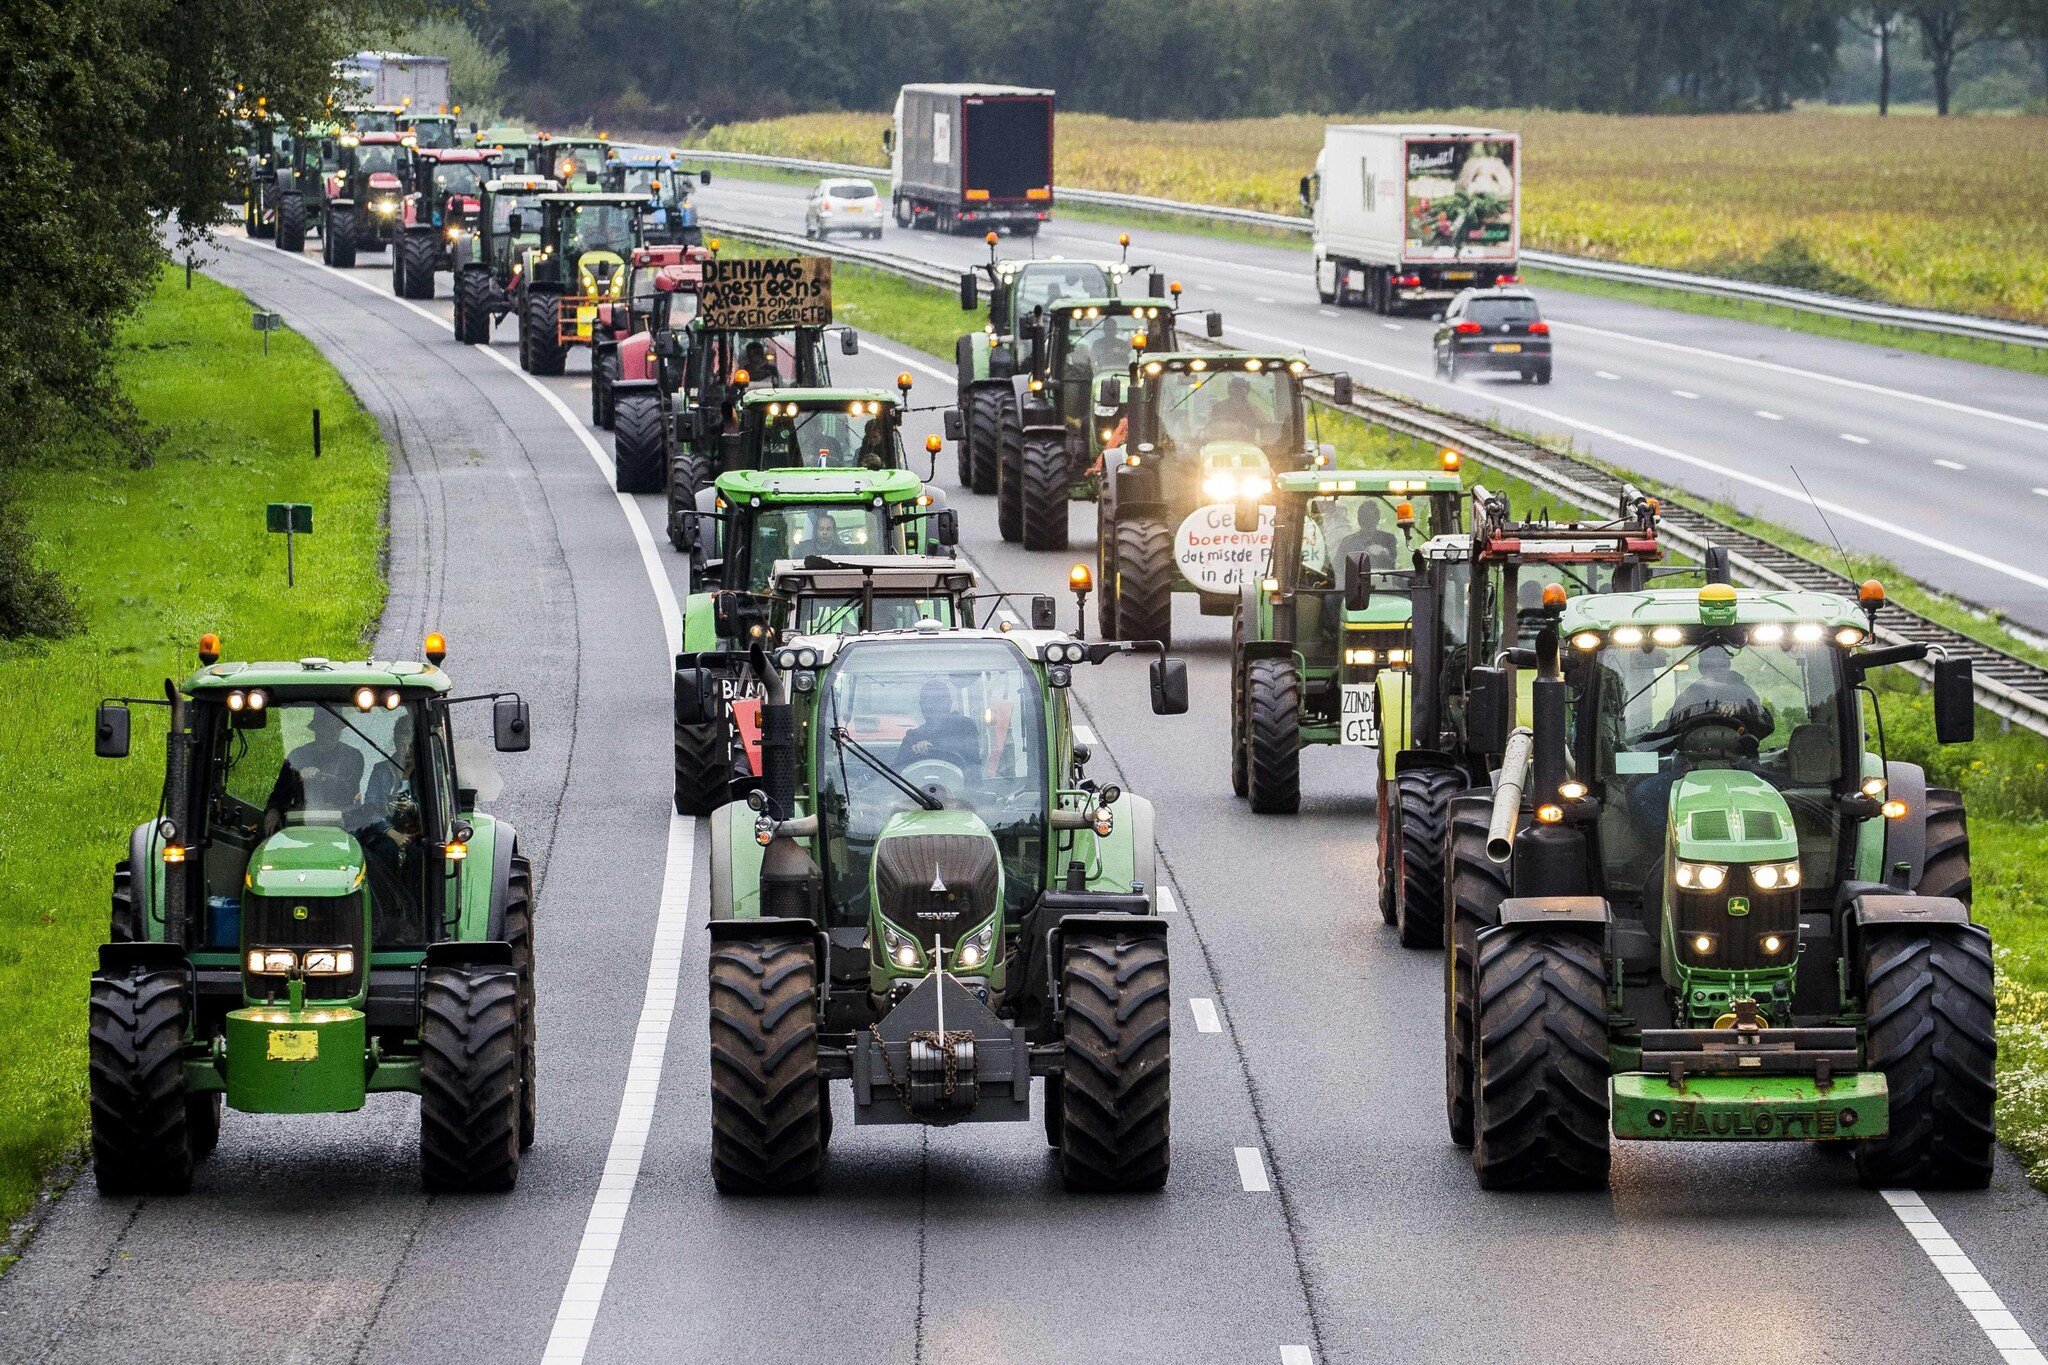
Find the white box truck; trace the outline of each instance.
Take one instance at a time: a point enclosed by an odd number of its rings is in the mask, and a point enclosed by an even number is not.
[[[1485,287],[1517,279],[1520,173],[1518,133],[1446,124],[1329,125],[1312,175],[1301,179],[1301,197],[1313,220],[1314,266],[1318,296],[1327,304],[1361,304],[1384,314],[1426,307],[1470,287]]]
[[[448,58],[383,51],[360,51],[342,62],[344,76],[356,80],[362,92],[361,103],[374,106],[405,106],[417,114],[449,113],[451,96]]]
[[[956,231],[1008,228],[1016,235],[1033,236],[1052,211],[1054,91],[990,85],[926,84],[902,86],[884,142],[890,154],[893,209],[898,226]]]

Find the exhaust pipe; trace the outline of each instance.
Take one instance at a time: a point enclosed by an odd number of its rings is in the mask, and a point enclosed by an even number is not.
[[[1532,751],[1532,731],[1527,727],[1518,727],[1509,734],[1498,775],[1487,839],[1487,855],[1494,863],[1505,863],[1511,858],[1518,814]]]

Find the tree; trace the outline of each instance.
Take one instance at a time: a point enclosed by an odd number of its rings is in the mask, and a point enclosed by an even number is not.
[[[1906,9],[1918,28],[1923,49],[1931,66],[1938,115],[1950,114],[1952,72],[1955,61],[1966,50],[1999,35],[1999,26],[1986,5],[1968,0],[1941,0],[1937,3],[1911,4]]]
[[[1903,6],[1898,3],[1861,4],[1852,11],[1851,22],[1858,32],[1875,40],[1877,47],[1879,80],[1878,91],[1878,112],[1881,117],[1888,115],[1891,89],[1891,45],[1903,17]]]

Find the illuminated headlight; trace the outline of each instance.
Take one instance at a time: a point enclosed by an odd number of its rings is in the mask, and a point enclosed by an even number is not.
[[[1866,637],[1864,631],[1855,627],[1844,627],[1837,631],[1834,638],[1837,644],[1846,648],[1861,644]]]
[[[1268,478],[1258,475],[1247,475],[1240,480],[1238,489],[1239,497],[1255,498],[1265,496],[1271,492],[1272,484]]]
[[[1378,663],[1378,651],[1370,648],[1347,648],[1344,652],[1344,662],[1348,665],[1372,667]]]
[[[1861,787],[1863,794],[1874,799],[1883,797],[1887,788],[1887,783],[1885,778],[1878,776],[1871,776],[1863,780]]]
[[[229,693],[226,699],[226,707],[232,712],[238,712],[243,710],[246,704],[246,697],[244,693],[237,691]]]
[[[1699,864],[1679,861],[1675,870],[1675,879],[1678,886],[1687,889],[1699,889],[1712,892],[1719,889],[1726,881],[1727,867],[1717,864]]]
[[[446,229],[445,235],[450,242],[454,242],[459,241],[464,234],[464,229],[459,226],[451,226]]]
[[[1228,474],[1218,473],[1205,477],[1202,487],[1204,495],[1212,501],[1221,501],[1230,500],[1234,495],[1236,488],[1236,480]]]
[[[892,965],[900,969],[914,969],[924,965],[924,953],[917,943],[885,922],[883,926],[884,934],[884,950],[887,958]]]
[[[1784,938],[1777,934],[1765,934],[1760,940],[1760,947],[1765,955],[1775,955],[1783,951],[1786,946]]]
[[[1781,624],[1767,623],[1756,626],[1751,633],[1752,642],[1761,645],[1771,645],[1781,643],[1785,637],[1785,629]]]
[[[345,976],[353,973],[355,964],[353,950],[346,948],[310,949],[305,952],[303,960],[303,970],[307,976]]]
[[[1631,626],[1624,626],[1614,630],[1611,637],[1614,644],[1621,647],[1633,647],[1641,644],[1643,637],[1642,631],[1638,628]]]
[[[1713,935],[1705,934],[1697,934],[1691,940],[1691,946],[1696,954],[1703,957],[1712,955],[1717,941]]]
[[[398,206],[395,200],[384,199],[375,201],[372,206],[374,212],[381,216],[393,216],[398,210]]]
[[[252,711],[260,711],[264,709],[267,703],[267,694],[259,689],[250,691],[247,695],[246,702],[247,708]]]
[[[1572,638],[1572,643],[1575,648],[1583,652],[1591,652],[1600,648],[1601,638],[1597,632],[1586,631],[1575,634]]]
[[[1788,888],[1798,887],[1801,879],[1800,863],[1794,860],[1782,863],[1762,863],[1751,866],[1751,879],[1759,890],[1772,890],[1782,886]]]
[[[1666,625],[1657,627],[1652,632],[1651,639],[1656,645],[1668,647],[1681,643],[1684,634],[1679,627]]]
[[[1824,633],[1823,627],[1816,623],[1809,622],[1796,625],[1793,629],[1793,638],[1797,643],[1808,644],[1819,642]]]
[[[247,970],[253,974],[289,974],[297,966],[298,960],[296,952],[289,949],[250,949],[247,955]]]
[[[975,970],[983,967],[992,955],[997,921],[997,917],[991,917],[989,921],[973,934],[961,942],[956,950],[954,958],[955,966],[963,970]]]
[[[357,708],[363,711],[371,711],[377,703],[377,696],[373,689],[366,687],[361,687],[355,693],[353,699]]]

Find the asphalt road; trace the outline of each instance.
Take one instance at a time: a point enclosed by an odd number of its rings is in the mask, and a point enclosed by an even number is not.
[[[1148,226],[1133,229],[1132,261],[1156,263],[1186,286],[1185,304],[1224,310],[1227,340],[1250,348],[1302,348],[1318,363],[1351,370],[1358,381],[1528,432],[1570,441],[1577,450],[1863,554],[1882,555],[1918,578],[2048,634],[2048,571],[2036,551],[2048,523],[2048,379],[1986,366],[1560,291],[1537,290],[1556,331],[1555,380],[1543,388],[1496,376],[1439,381],[1430,363],[1433,323],[1319,304],[1304,250],[1170,234]],[[802,231],[804,187],[714,174],[714,184],[697,192],[700,212],[715,219]],[[1004,239],[1003,253],[1115,258],[1116,225],[1055,216],[1034,242]],[[953,237],[889,227],[881,248],[959,269],[987,259],[980,237]]]
[[[1225,622],[1182,610],[1176,621],[1196,700],[1188,717],[1152,717],[1140,664],[1084,669],[1074,693],[1098,742],[1094,771],[1157,801],[1175,997],[1175,1171],[1160,1196],[1091,1199],[1063,1192],[1036,1123],[930,1131],[853,1127],[844,1095],[823,1191],[801,1200],[721,1200],[709,1184],[702,829],[668,814],[666,652],[682,564],[651,536],[659,501],[616,497],[583,426],[585,379],[529,381],[509,370],[510,332],[487,354],[452,342],[445,303],[401,305],[375,256],[349,278],[233,238],[214,271],[323,346],[394,438],[392,585],[381,650],[403,655],[430,625],[451,635],[450,668],[469,686],[517,686],[535,702],[536,748],[506,762],[503,801],[539,865],[542,1133],[511,1196],[427,1199],[417,1191],[414,1103],[386,1095],[357,1117],[272,1120],[233,1114],[189,1197],[104,1200],[81,1178],[0,1285],[0,1359],[30,1361],[762,1361],[1065,1362],[1800,1359],[1867,1362],[2042,1360],[2048,1297],[2039,1266],[2048,1208],[2007,1161],[1986,1194],[1883,1198],[1856,1187],[1848,1161],[1806,1147],[1618,1147],[1611,1193],[1568,1197],[1482,1196],[1441,1123],[1439,958],[1400,950],[1374,914],[1370,756],[1313,751],[1300,816],[1253,818],[1228,794]],[[997,541],[991,500],[955,490],[966,552],[1000,588],[1062,592],[1068,561],[1090,555],[1091,516],[1077,508],[1072,556],[1031,555]],[[858,359],[833,358],[840,381],[883,383],[908,364],[925,402],[951,394],[944,366],[869,337]]]

